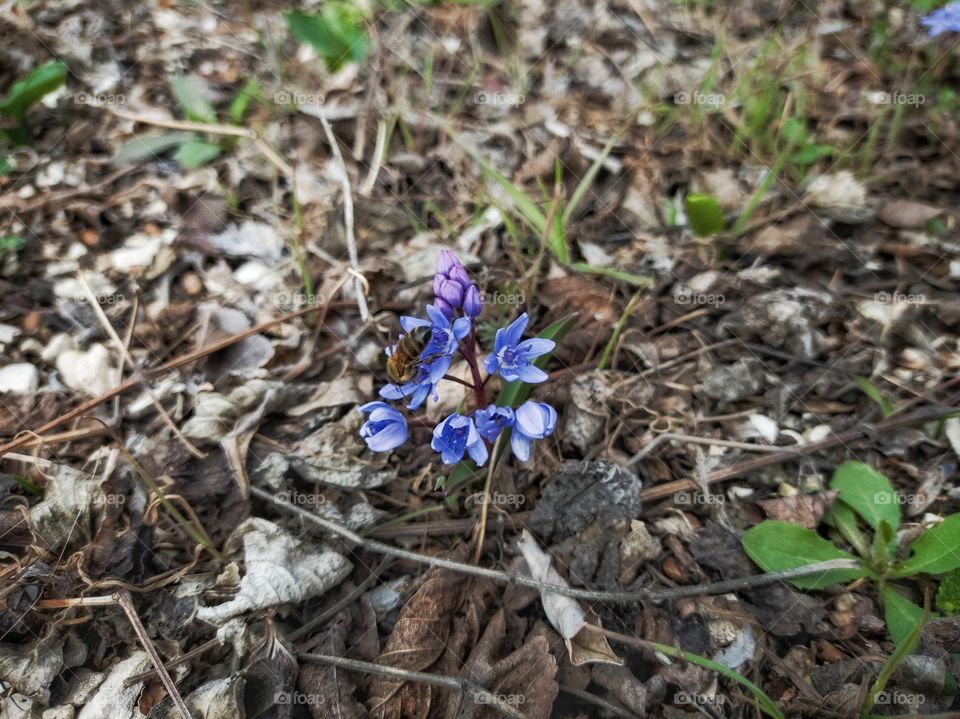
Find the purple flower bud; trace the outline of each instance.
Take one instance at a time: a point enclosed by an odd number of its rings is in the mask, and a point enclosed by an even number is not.
[[[433,292],[435,296],[440,296],[440,292],[441,284],[448,279],[445,275],[437,273],[433,280]]]
[[[469,317],[475,318],[481,314],[482,308],[482,299],[476,285],[471,285],[465,292],[462,305],[464,313]]]
[[[442,250],[439,256],[437,266],[437,272],[440,274],[449,276],[450,271],[455,267],[462,266],[455,254],[449,250]]]
[[[447,279],[443,279],[439,284],[439,288],[435,288],[436,297],[445,301],[449,306],[455,310],[461,308],[463,301],[464,287],[457,282]]]
[[[441,311],[448,320],[452,320],[454,318],[455,312],[454,308],[447,303],[444,299],[438,296],[434,301],[434,306]]]
[[[458,265],[452,268],[447,274],[450,279],[460,284],[463,289],[467,289],[472,283],[472,282],[466,270],[463,266],[458,264]]]

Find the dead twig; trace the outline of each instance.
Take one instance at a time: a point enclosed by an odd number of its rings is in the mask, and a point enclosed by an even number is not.
[[[703,585],[685,586],[659,590],[614,592],[580,589],[562,585],[549,584],[521,574],[515,574],[421,554],[362,537],[348,528],[314,514],[296,505],[281,502],[274,495],[256,487],[251,487],[251,494],[319,526],[344,540],[360,546],[369,551],[484,578],[501,583],[514,584],[535,588],[542,592],[551,592],[579,599],[623,603],[647,601],[655,602],[682,597],[721,593],[772,584],[783,580],[820,574],[831,570],[860,568],[856,560],[833,560],[768,574],[755,575]]]
[[[422,672],[410,671],[363,661],[330,655],[307,653],[300,653],[296,656],[302,661],[333,665],[357,672],[385,676],[412,682],[424,683],[458,691],[470,697],[475,703],[494,707],[502,714],[513,719],[527,719],[523,714],[494,694],[466,678],[460,677],[449,677]]]

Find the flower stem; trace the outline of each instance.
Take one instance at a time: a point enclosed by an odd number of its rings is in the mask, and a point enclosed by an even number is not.
[[[476,355],[476,336],[475,329],[471,329],[471,333],[465,340],[461,346],[460,350],[470,369],[473,380],[473,387],[475,399],[477,403],[477,408],[483,408],[487,406],[484,384],[481,378]]]
[[[449,374],[445,374],[442,379],[443,379],[458,383],[467,387],[474,390],[475,385],[471,383]]]

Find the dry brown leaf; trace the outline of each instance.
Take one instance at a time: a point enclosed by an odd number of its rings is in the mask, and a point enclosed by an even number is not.
[[[460,604],[467,579],[461,574],[436,568],[431,569],[422,585],[402,610],[392,633],[378,660],[379,664],[411,671],[426,671],[443,655],[450,632],[452,615]],[[429,716],[434,692],[431,686],[420,683],[409,683],[378,676],[373,679],[368,700],[370,716],[376,719],[425,719]]]
[[[814,529],[820,522],[824,514],[836,497],[836,492],[831,490],[810,494],[798,494],[793,496],[775,498],[757,501],[757,505],[763,510],[769,519],[784,521],[800,525],[809,529]]]

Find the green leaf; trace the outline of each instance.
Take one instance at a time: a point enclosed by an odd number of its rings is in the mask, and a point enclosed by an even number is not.
[[[155,159],[168,150],[194,140],[198,137],[194,133],[184,132],[163,132],[159,133],[141,135],[134,137],[121,145],[114,156],[113,163],[118,165],[146,160]]]
[[[370,43],[363,24],[363,16],[357,9],[348,3],[334,2],[326,2],[319,15],[312,15],[300,12],[287,12],[285,16],[290,32],[300,41],[311,45],[331,70],[336,71],[349,61],[362,62],[370,52]]]
[[[840,549],[811,530],[792,523],[775,520],[767,520],[747,530],[741,541],[746,552],[765,572],[776,572],[834,559],[855,559],[852,555]],[[865,575],[864,571],[855,569],[829,570],[820,576],[804,577],[788,580],[800,588],[821,588],[837,583],[849,581]]]
[[[785,121],[782,131],[782,136],[791,145],[804,142],[807,134],[805,124],[801,119],[793,117]]]
[[[7,235],[0,237],[0,258],[7,253],[16,253],[22,248],[26,241],[24,237],[19,235]]]
[[[847,505],[839,501],[835,501],[823,520],[837,529],[840,533],[864,559],[870,558],[870,552],[865,538],[857,525],[857,517],[853,510]]]
[[[594,266],[581,262],[574,262],[569,266],[574,270],[588,274],[594,274],[606,276],[625,282],[638,287],[652,288],[655,284],[653,279],[649,277],[630,273],[620,270],[612,268]]]
[[[884,607],[885,621],[891,637],[895,645],[899,648],[909,638],[914,629],[923,617],[923,608],[908,600],[890,586],[883,586],[881,593]]]
[[[895,567],[892,576],[903,577],[920,573],[941,574],[960,567],[960,514],[953,514],[919,536],[910,545],[911,557]]]
[[[231,124],[237,125],[241,124],[248,110],[250,104],[252,100],[257,99],[260,95],[260,87],[258,82],[254,79],[249,79],[234,98],[228,110],[228,118]]]
[[[213,124],[217,121],[215,110],[206,95],[206,84],[201,78],[192,75],[175,77],[170,79],[171,89],[186,118],[192,121]]]
[[[686,196],[685,201],[685,207],[690,225],[695,234],[702,237],[722,233],[724,229],[723,211],[714,196],[704,193],[693,193]]]
[[[11,172],[13,168],[9,160],[8,156],[4,155],[0,155],[0,176],[8,176]]]
[[[960,570],[953,570],[941,578],[936,596],[936,604],[938,609],[947,616],[960,616]]]
[[[64,83],[66,76],[66,66],[57,60],[40,66],[31,71],[25,78],[14,83],[7,95],[0,103],[0,112],[12,118],[19,124],[32,106],[38,102],[46,95],[59,89]]]
[[[878,524],[874,536],[874,541],[871,564],[878,572],[883,573],[889,565],[894,552],[896,536],[894,530],[884,518]]]
[[[832,155],[834,150],[831,146],[811,144],[805,146],[791,157],[791,163],[802,166],[811,165],[823,158]]]
[[[882,395],[876,387],[866,377],[856,376],[852,379],[859,389],[878,405],[885,420],[894,413],[895,409],[892,403]]]
[[[219,145],[200,140],[192,140],[181,145],[176,154],[176,158],[185,169],[195,169],[211,161],[220,155],[221,151]]]
[[[846,461],[837,468],[831,480],[830,487],[838,491],[839,499],[849,506],[865,520],[875,530],[881,520],[885,520],[895,532],[899,526],[900,518],[898,499],[888,479],[865,463],[854,461]]]

